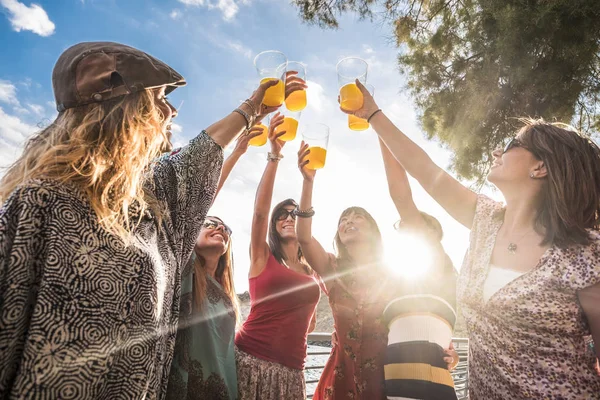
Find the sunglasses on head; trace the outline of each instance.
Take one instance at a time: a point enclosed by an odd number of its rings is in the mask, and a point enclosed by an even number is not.
[[[295,209],[291,210],[282,209],[277,212],[275,219],[278,221],[282,221],[285,220],[290,216],[293,220],[297,220],[296,219]]]
[[[222,226],[224,231],[230,236],[232,235],[232,230],[225,224],[219,221],[211,220],[206,220],[203,225],[203,228],[210,229],[216,229],[220,226]]]

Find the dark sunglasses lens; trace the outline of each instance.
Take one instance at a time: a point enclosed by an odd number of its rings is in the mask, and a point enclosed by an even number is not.
[[[288,218],[288,216],[291,216],[294,221],[296,218],[296,214],[295,216],[294,210],[289,211],[284,209],[279,212],[276,219],[280,221],[282,221]]]

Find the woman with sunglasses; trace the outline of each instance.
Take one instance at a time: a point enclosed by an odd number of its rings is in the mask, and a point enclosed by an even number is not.
[[[231,230],[221,219],[209,215],[204,223],[195,245],[192,257],[182,272],[181,293],[182,299],[175,351],[168,384],[167,399],[202,399],[231,400],[237,398],[237,381],[234,345],[235,328],[239,319],[239,303],[234,287]]]
[[[424,151],[392,124],[361,84],[357,82],[364,96],[364,105],[354,115],[369,119],[372,127],[406,169],[447,212],[471,231],[470,246],[460,273],[457,295],[467,326],[470,342],[469,369],[469,391],[471,400],[521,398],[600,399],[600,379],[594,371],[595,359],[586,349],[586,340],[591,335],[596,343],[600,343],[600,190],[600,150],[596,144],[565,125],[548,123],[541,120],[527,120],[514,139],[504,149],[492,152],[494,161],[487,179],[503,193],[506,205],[469,190],[436,165]]]
[[[303,369],[306,356],[307,334],[314,329],[314,312],[320,296],[319,282],[305,260],[299,246],[295,231],[296,219],[294,212],[298,204],[292,199],[284,200],[273,208],[270,221],[268,217],[279,160],[283,157],[281,153],[284,142],[278,139],[285,131],[275,135],[274,129],[283,122],[283,116],[277,114],[272,120],[269,129],[269,140],[271,144],[271,151],[268,155],[267,165],[257,191],[251,234],[250,256],[251,260],[249,277],[251,304],[250,314],[236,336],[239,393],[242,400],[285,400],[305,399],[306,393]]]
[[[193,254],[182,273],[182,297],[179,326],[167,394],[168,399],[197,399],[232,400],[238,398],[238,389],[234,345],[235,329],[240,321],[238,299],[234,287],[233,273],[232,231],[219,217],[207,217],[196,241]],[[263,133],[262,129],[255,126],[240,135],[230,156],[224,161],[215,196],[217,196],[234,167],[247,150],[251,139]],[[286,96],[297,90],[306,88],[305,82],[296,76],[295,71],[288,71],[286,78]]]

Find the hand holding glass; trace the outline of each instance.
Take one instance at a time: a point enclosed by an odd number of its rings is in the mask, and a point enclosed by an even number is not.
[[[308,146],[309,153],[304,159],[309,161],[305,168],[309,169],[316,170],[324,167],[326,159],[329,135],[329,126],[315,122],[315,124],[307,124],[303,131],[303,140]]]

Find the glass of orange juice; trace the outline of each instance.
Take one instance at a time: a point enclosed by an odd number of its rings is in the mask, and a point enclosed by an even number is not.
[[[297,112],[289,111],[288,109],[284,109],[279,111],[284,117],[283,123],[276,128],[274,133],[277,134],[283,131],[287,132],[282,136],[279,139],[283,141],[291,141],[295,139],[297,132],[300,117],[301,113]]]
[[[348,125],[351,130],[356,131],[363,131],[369,128],[370,124],[366,121],[368,120],[349,114],[348,115]],[[374,96],[374,87],[369,84],[364,85],[371,95]]]
[[[285,100],[286,108],[291,111],[298,112],[303,110],[307,105],[306,90],[299,90],[291,93]],[[287,66],[287,71],[296,71],[299,78],[306,80],[306,68],[305,64],[295,61],[288,61]]]
[[[282,52],[271,50],[259,53],[253,61],[259,75],[261,84],[269,80],[278,80],[277,84],[267,89],[265,96],[262,103],[267,106],[278,106],[282,105],[285,99],[285,76],[287,69],[287,57]]]
[[[361,108],[363,104],[363,96],[355,82],[357,78],[362,84],[366,84],[367,78],[368,65],[366,61],[360,58],[354,57],[348,57],[339,61],[336,67],[339,88],[341,108],[351,111],[355,111]]]
[[[323,168],[325,164],[329,137],[329,128],[327,125],[319,123],[314,123],[312,124],[308,124],[304,127],[302,135],[304,142],[308,144],[310,152],[306,158],[309,162],[306,168],[315,170]]]
[[[268,139],[268,128],[262,123],[257,125],[254,127],[261,128],[263,132],[259,135],[249,140],[249,145],[259,147],[265,145]]]

